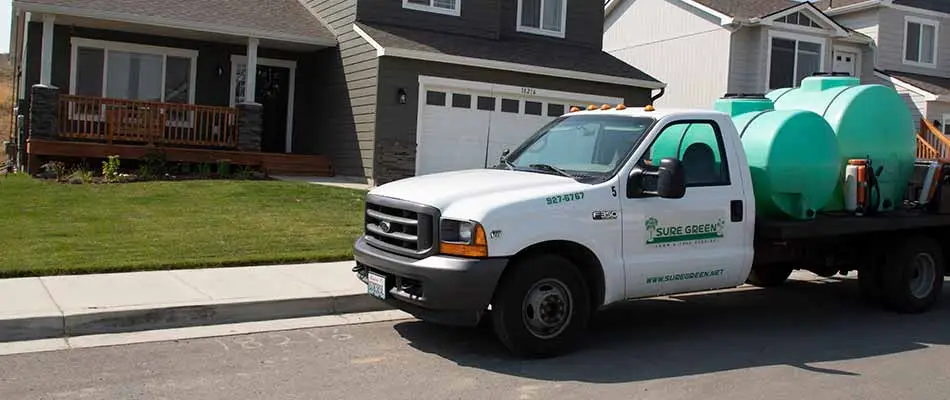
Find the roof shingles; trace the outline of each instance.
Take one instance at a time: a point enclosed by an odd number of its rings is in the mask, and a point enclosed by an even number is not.
[[[314,39],[335,40],[335,36],[328,30],[297,0],[109,0],[14,0],[18,5],[62,8],[107,14],[123,14],[136,16],[168,19],[198,25],[226,26],[238,30],[245,29],[271,33],[277,36],[291,36]]]
[[[657,79],[601,50],[568,45],[551,45],[541,41],[516,38],[506,38],[501,41],[378,24],[359,23],[360,28],[384,48],[392,48],[474,58],[582,72],[654,82],[659,82]]]
[[[762,17],[781,11],[800,4],[800,2],[789,0],[696,0],[696,2],[729,16],[742,19]]]

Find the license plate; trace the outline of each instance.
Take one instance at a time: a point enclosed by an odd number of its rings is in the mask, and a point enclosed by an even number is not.
[[[386,299],[386,277],[372,272],[368,272],[368,291],[371,295],[376,297],[380,299]]]

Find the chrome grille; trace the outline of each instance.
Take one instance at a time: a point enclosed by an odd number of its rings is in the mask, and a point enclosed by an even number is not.
[[[388,198],[373,196],[368,196],[366,201],[365,216],[365,237],[370,244],[389,251],[415,257],[422,257],[430,254],[435,250],[432,243],[436,243],[436,232],[435,225],[438,220],[438,213],[436,209],[421,205]]]

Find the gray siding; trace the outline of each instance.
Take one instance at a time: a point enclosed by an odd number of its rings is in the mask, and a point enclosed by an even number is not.
[[[583,46],[601,49],[603,40],[604,14],[604,3],[599,0],[567,0],[567,17],[564,39],[534,34],[517,32],[517,18],[518,0],[502,0],[501,29],[502,36],[517,37],[523,37],[547,41],[563,45],[564,41]]]
[[[748,93],[763,92],[765,79],[763,75],[765,71],[760,67],[765,61],[763,49],[763,37],[761,28],[746,28],[734,32],[731,37],[728,91]]]
[[[403,26],[413,28],[422,28],[441,32],[490,38],[495,39],[499,37],[500,20],[499,16],[501,0],[467,0],[461,2],[461,16],[455,16],[402,8],[402,0],[359,0],[357,19],[362,22],[375,22]]]
[[[321,51],[314,57],[313,66],[308,72],[317,75],[308,89],[312,94],[317,109],[299,111],[322,115],[312,128],[314,135],[308,135],[303,142],[295,143],[315,153],[324,154],[330,157],[337,174],[366,177],[371,177],[373,172],[373,148],[375,128],[376,94],[378,63],[375,49],[352,29],[357,13],[357,0],[310,0],[303,3],[338,36],[339,47]]]
[[[893,70],[944,77],[950,77],[950,18],[943,18],[924,14],[910,13],[890,8],[880,8],[880,17],[879,36],[877,46],[878,53],[877,57],[879,69]],[[906,16],[911,16],[938,21],[940,25],[938,32],[937,69],[904,64],[903,59],[905,28],[905,20]]]
[[[651,92],[647,89],[552,77],[414,60],[385,57],[380,60],[379,91],[377,121],[378,126],[385,127],[376,132],[376,161],[375,178],[377,185],[414,175],[419,91],[419,76],[423,75],[517,86],[526,86],[542,89],[620,97],[629,105],[640,106],[647,104]],[[406,90],[408,97],[407,104],[399,104],[395,95],[400,88]]]

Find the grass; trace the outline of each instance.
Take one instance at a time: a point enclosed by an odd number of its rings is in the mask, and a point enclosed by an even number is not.
[[[0,220],[4,229],[0,235],[0,277],[8,277],[233,266],[278,263],[350,260],[352,246],[362,229],[363,191],[279,181],[206,181],[150,182],[102,185],[72,185],[34,179],[24,175],[0,176]]]

